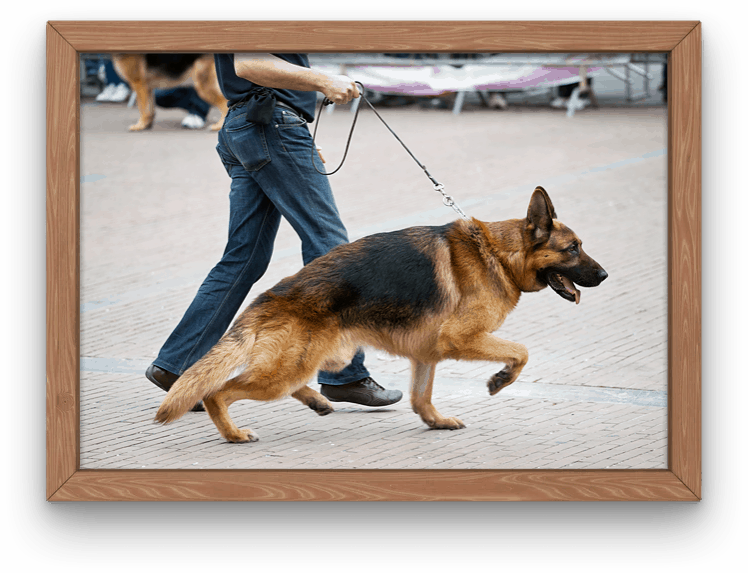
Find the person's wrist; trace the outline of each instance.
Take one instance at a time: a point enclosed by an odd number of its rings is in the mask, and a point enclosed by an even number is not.
[[[324,72],[316,71],[315,83],[316,87],[316,91],[320,92],[324,95],[327,96],[333,85],[334,80],[332,76]]]

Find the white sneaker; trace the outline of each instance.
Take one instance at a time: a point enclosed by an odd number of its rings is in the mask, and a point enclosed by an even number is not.
[[[115,102],[122,102],[126,100],[130,94],[130,90],[128,86],[123,83],[119,83],[116,87],[111,97],[110,101]]]
[[[190,129],[202,129],[205,125],[205,120],[198,116],[194,114],[189,114],[182,120],[181,125],[183,128]]]
[[[114,84],[109,84],[96,96],[95,101],[100,102],[105,102],[112,101],[111,98],[117,86]]]
[[[568,100],[564,98],[558,97],[556,97],[550,104],[551,107],[557,109],[562,109],[567,107],[567,104]]]

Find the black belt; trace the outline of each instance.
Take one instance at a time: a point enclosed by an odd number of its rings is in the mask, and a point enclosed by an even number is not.
[[[292,111],[295,113],[300,115],[300,112],[293,107],[280,101],[276,101],[276,106],[278,106]],[[246,99],[242,99],[229,106],[228,110],[231,111],[238,108],[243,106],[247,103]]]
[[[300,112],[293,107],[289,105],[279,101],[277,101],[276,106],[279,107],[287,109],[294,112],[296,114],[301,116]]]

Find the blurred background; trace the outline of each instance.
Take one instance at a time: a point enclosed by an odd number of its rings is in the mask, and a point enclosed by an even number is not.
[[[647,53],[617,54],[368,54],[310,54],[311,66],[345,74],[365,84],[370,101],[383,105],[416,105],[446,109],[459,113],[464,106],[480,106],[505,109],[508,105],[531,106],[551,105],[568,110],[572,114],[588,105],[598,103],[607,106],[652,105],[666,101],[666,54]],[[103,102],[126,102],[130,108],[135,104],[135,97],[126,82],[116,74],[109,54],[83,54],[81,69],[81,96]],[[589,86],[580,85],[580,75],[590,79]]]

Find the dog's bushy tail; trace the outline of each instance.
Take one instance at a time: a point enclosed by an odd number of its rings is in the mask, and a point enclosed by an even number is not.
[[[186,371],[173,385],[156,413],[155,422],[165,424],[172,422],[180,418],[199,401],[214,394],[220,390],[229,379],[236,375],[236,371],[247,366],[250,360],[250,355],[257,336],[253,333],[245,337],[226,335],[202,358]]]

